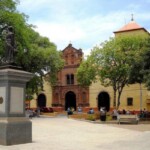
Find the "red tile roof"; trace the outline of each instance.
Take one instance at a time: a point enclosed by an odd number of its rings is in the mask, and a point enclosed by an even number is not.
[[[136,21],[130,21],[130,22],[121,28],[117,31],[116,31],[113,33],[122,32],[133,30],[143,29],[143,27],[142,27],[135,22]]]

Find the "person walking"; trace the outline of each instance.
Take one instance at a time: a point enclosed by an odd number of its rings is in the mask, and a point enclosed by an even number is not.
[[[106,111],[105,107],[102,107],[100,110],[100,120],[102,121],[106,121]]]

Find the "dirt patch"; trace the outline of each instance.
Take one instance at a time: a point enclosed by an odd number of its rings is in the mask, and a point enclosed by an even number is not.
[[[130,124],[119,124],[121,125],[117,124],[106,124],[109,126],[113,126],[114,127],[128,129],[142,132],[149,131],[150,131],[150,124],[136,124],[138,125]]]

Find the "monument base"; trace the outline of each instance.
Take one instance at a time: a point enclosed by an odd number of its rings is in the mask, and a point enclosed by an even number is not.
[[[31,143],[32,141],[32,125],[31,121],[27,118],[23,117],[1,117],[0,120],[0,145],[14,145],[18,144]]]

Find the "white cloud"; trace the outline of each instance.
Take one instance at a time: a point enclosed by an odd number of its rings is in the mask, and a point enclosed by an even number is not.
[[[125,16],[126,12],[120,12],[119,14],[117,13],[109,14],[105,16],[99,15],[81,20],[74,20],[74,22],[71,21],[73,20],[68,21],[64,20],[64,22],[58,22],[44,21],[41,20],[33,23],[37,25],[37,27],[36,31],[38,31],[41,35],[49,37],[49,39],[57,45],[58,45],[58,49],[62,49],[65,48],[70,41],[73,45],[83,49],[85,53],[85,55],[88,55],[91,50],[95,45],[100,43],[112,36],[113,31],[115,31],[125,24],[123,22],[122,20],[122,16]]]
[[[79,27],[75,26],[70,26],[63,24],[52,24],[48,22],[46,23],[39,22],[38,24],[37,22],[38,26],[37,30],[44,35],[50,37],[55,40],[56,38],[56,42],[58,39],[58,41],[65,40],[75,40],[82,39],[83,36],[84,38],[84,34],[83,32]]]
[[[75,25],[76,26],[74,26],[70,24],[70,25],[63,23],[60,24],[47,22],[37,22],[35,23],[39,26],[36,28],[36,32],[37,31],[42,34],[41,35],[49,37],[50,40],[55,43],[59,45],[59,44],[68,42],[69,43],[71,41],[82,40],[80,39],[84,38],[85,34],[83,30],[79,27]]]
[[[133,5],[132,3],[128,4],[127,10],[121,10],[111,11],[111,7],[108,12],[101,12],[102,6],[97,7],[98,12],[94,13],[94,9],[89,11],[85,8],[88,8],[82,4],[89,0],[82,0],[36,0],[35,2],[32,0],[21,0],[21,4],[19,9],[26,13],[30,16],[30,23],[31,23],[37,26],[36,31],[38,31],[42,36],[46,36],[59,47],[57,48],[63,50],[68,44],[70,40],[74,47],[79,48],[83,48],[85,55],[88,55],[93,47],[98,44],[102,42],[112,36],[113,32],[119,29],[124,25],[130,21],[132,12],[135,16],[135,19],[143,21],[147,20],[147,23],[150,19],[150,13],[145,10],[141,11],[139,3]],[[96,0],[93,2],[97,2]],[[143,26],[142,24],[139,25]],[[89,3],[88,4],[89,7]]]

